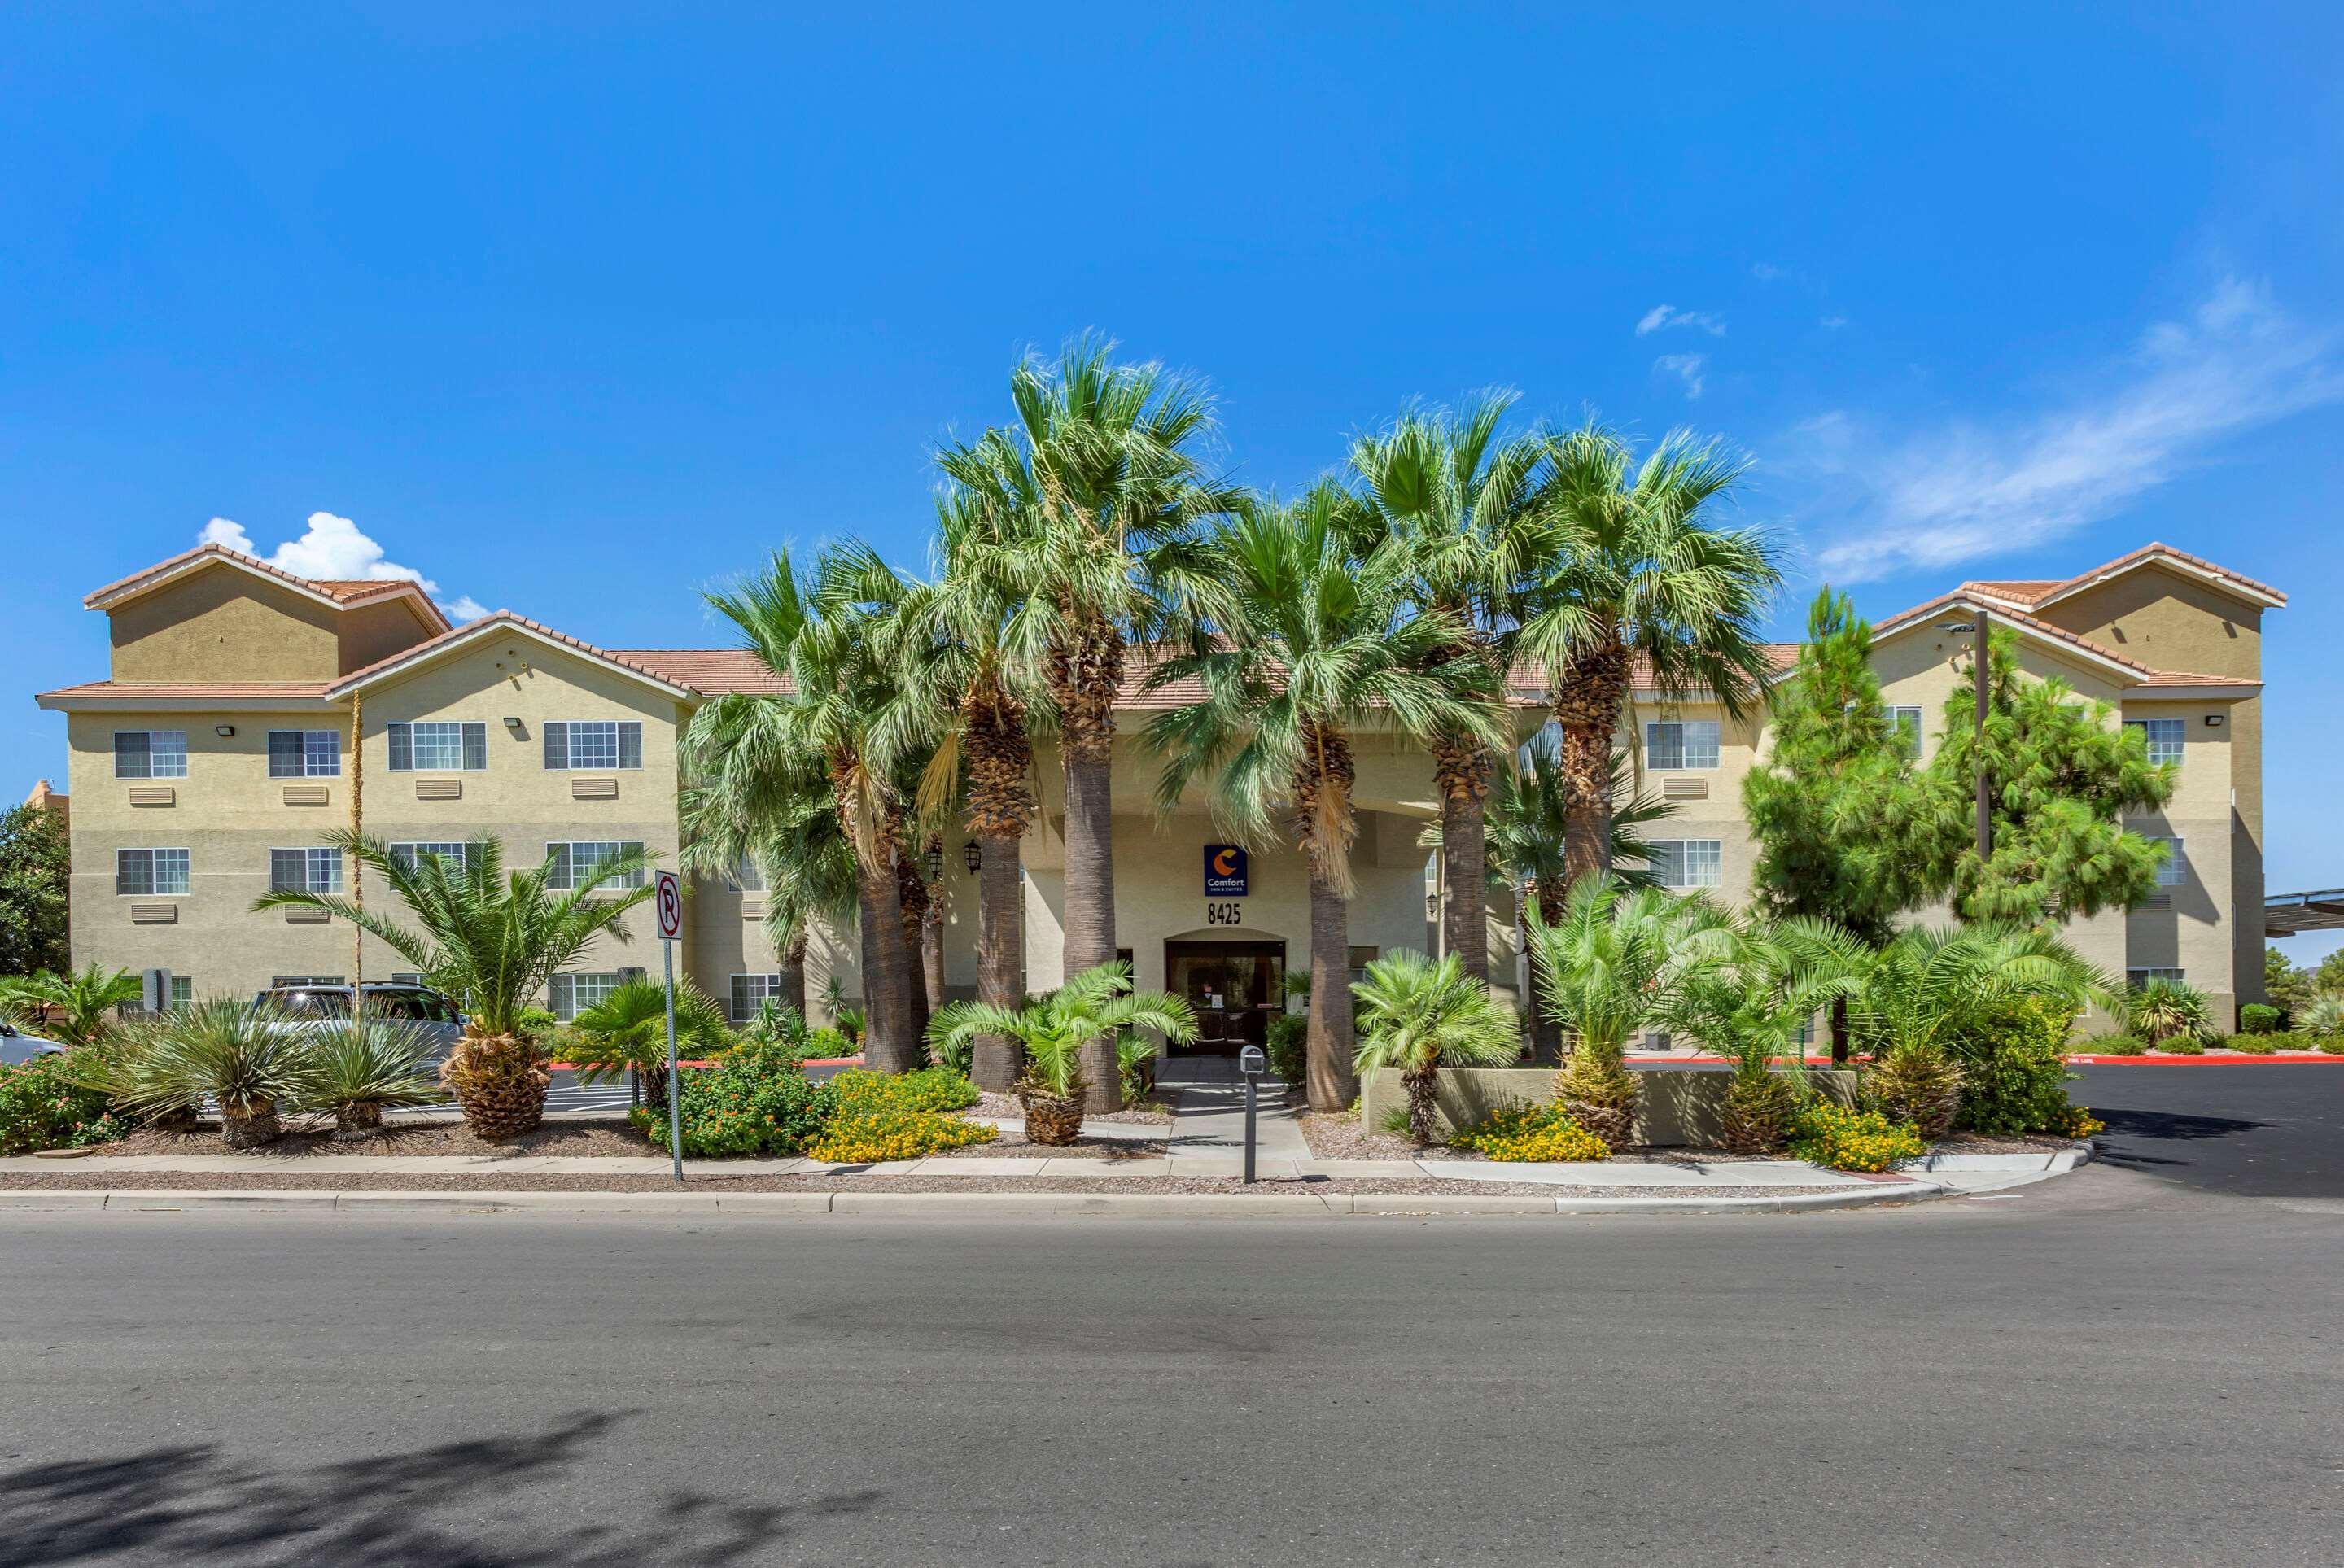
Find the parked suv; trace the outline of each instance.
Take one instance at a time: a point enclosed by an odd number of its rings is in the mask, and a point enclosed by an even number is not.
[[[434,1059],[446,1059],[463,1032],[466,1020],[455,1004],[440,993],[423,986],[398,983],[364,984],[364,1015],[369,1019],[414,1023],[423,1028],[434,1040]],[[352,987],[342,984],[271,988],[257,993],[254,1004],[288,1028],[310,1029],[350,1017]]]
[[[65,1053],[66,1047],[59,1043],[22,1030],[4,1020],[0,1020],[0,1065],[24,1065],[41,1056]]]

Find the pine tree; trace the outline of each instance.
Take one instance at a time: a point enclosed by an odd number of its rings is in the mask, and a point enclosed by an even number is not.
[[[1744,777],[1743,804],[1759,850],[1753,878],[1754,897],[1770,918],[1825,918],[1876,946],[1894,937],[1895,916],[1928,898],[1927,869],[1908,824],[1924,808],[1905,734],[1892,724],[1870,657],[1871,628],[1855,615],[1849,598],[1826,586],[1814,601],[1797,669],[1774,695],[1765,763]],[[1847,1033],[1844,1002],[1833,1008],[1834,1060],[1846,1057]]]
[[[67,890],[70,873],[68,839],[61,815],[29,803],[0,812],[0,975],[24,975],[45,970],[63,972],[68,968]]]
[[[2160,809],[2173,794],[2173,769],[2148,760],[2144,738],[2114,723],[2109,703],[2079,700],[2066,681],[2025,678],[2017,667],[2016,635],[1998,630],[1991,639],[1986,749],[1993,835],[1991,858],[1981,867],[1975,846],[1975,686],[1965,678],[1946,701],[1945,740],[1921,777],[1925,807],[1915,836],[1925,846],[1933,890],[1947,897],[1961,920],[2043,925],[2136,904],[2153,894],[2167,847],[2123,828],[2123,814]]]

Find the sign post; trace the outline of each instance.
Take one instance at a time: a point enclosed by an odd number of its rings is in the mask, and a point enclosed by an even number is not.
[[[1246,1185],[1256,1181],[1256,1111],[1258,1081],[1266,1070],[1266,1054],[1261,1047],[1248,1044],[1241,1049],[1238,1058],[1238,1070],[1246,1083],[1243,1181]]]
[[[674,1010],[674,950],[682,933],[682,920],[680,883],[675,872],[656,871],[655,904],[659,937],[662,946],[665,989],[665,1026],[667,1063],[666,1093],[671,1131],[672,1166],[676,1184],[683,1184],[680,1119],[680,1086]]]

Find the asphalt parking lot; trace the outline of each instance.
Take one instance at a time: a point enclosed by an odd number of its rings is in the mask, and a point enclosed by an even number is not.
[[[2239,1196],[2288,1198],[2344,1196],[2344,1060],[2334,1063],[2126,1065],[2084,1067],[2073,1093],[2108,1123],[2098,1142],[2108,1164],[2200,1190]]]

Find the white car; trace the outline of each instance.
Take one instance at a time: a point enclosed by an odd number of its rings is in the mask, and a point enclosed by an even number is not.
[[[67,1049],[65,1044],[25,1032],[5,1021],[0,1021],[0,1065],[24,1065],[40,1056],[64,1054]]]
[[[444,1060],[463,1034],[466,1020],[455,1004],[440,992],[419,985],[402,983],[368,983],[363,987],[365,1017],[421,1026],[434,1040],[433,1060]],[[254,1009],[266,1010],[286,1028],[308,1029],[349,1018],[352,988],[346,984],[275,988],[256,993]]]

